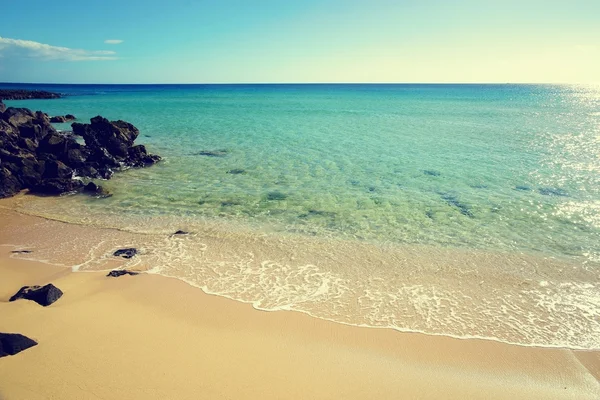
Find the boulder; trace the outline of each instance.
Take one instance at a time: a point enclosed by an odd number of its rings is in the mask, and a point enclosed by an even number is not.
[[[0,333],[0,357],[11,356],[16,354],[29,348],[37,345],[37,342],[23,335],[14,333]]]
[[[107,275],[107,277],[119,277],[125,275],[130,275],[134,276],[139,274],[140,273],[136,272],[125,270],[112,270],[114,271],[110,271]]]
[[[68,121],[71,121],[76,119],[77,118],[73,115],[71,114],[67,114],[63,117]]]
[[[0,198],[10,197],[20,192],[24,188],[22,183],[17,177],[13,175],[11,171],[5,168],[0,165]]]
[[[39,304],[45,307],[50,305],[58,300],[63,294],[63,292],[52,284],[48,284],[42,287],[38,286],[25,286],[21,288],[18,292],[9,299],[10,302],[15,301],[19,299],[25,299],[34,301]]]
[[[35,117],[34,113],[30,110],[26,108],[19,108],[9,107],[4,111],[2,115],[2,119],[15,127],[26,124],[32,121]]]
[[[0,99],[0,113],[2,113],[6,110],[6,106],[2,101],[2,99]]]
[[[83,190],[86,194],[87,193],[96,197],[103,198],[110,197],[113,195],[109,192],[100,185],[97,185],[93,182],[89,182],[88,184],[84,186]]]
[[[123,248],[125,249],[120,249],[114,252],[113,254],[114,256],[118,256],[129,259],[133,257],[137,254],[137,249],[133,248]]]
[[[67,122],[67,119],[63,116],[52,116],[54,117],[50,117],[50,122],[53,123],[63,123]]]

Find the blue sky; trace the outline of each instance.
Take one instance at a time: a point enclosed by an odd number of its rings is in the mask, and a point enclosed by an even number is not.
[[[600,83],[600,0],[545,1],[537,0],[457,0],[453,1],[349,0],[265,0],[261,1],[219,0],[101,0],[29,0],[25,6],[13,0],[3,5],[0,29],[0,82],[105,83],[218,83],[263,82],[568,82]]]

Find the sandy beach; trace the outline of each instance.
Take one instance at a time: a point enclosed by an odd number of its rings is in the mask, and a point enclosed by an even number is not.
[[[20,399],[299,399],[364,399],[368,398],[473,399],[597,399],[600,394],[600,351],[587,352],[558,349],[524,347],[483,340],[465,340],[343,325],[288,311],[270,312],[257,311],[249,305],[207,294],[178,280],[147,274],[108,279],[105,272],[73,272],[69,269],[17,258],[11,252],[19,238],[11,237],[10,226],[15,223],[34,225],[39,218],[2,210],[0,233],[0,332],[22,333],[38,341],[38,345],[17,355],[0,359],[0,396],[3,400]],[[58,302],[46,308],[29,301],[7,302],[22,285],[45,284],[49,281],[66,293]],[[78,227],[69,228],[61,235],[76,235]]]

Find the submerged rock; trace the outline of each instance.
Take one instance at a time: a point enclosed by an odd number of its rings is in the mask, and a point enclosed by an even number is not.
[[[441,198],[445,201],[450,205],[456,207],[460,212],[462,214],[471,218],[474,218],[474,216],[467,205],[459,201],[457,197],[455,195],[448,193],[441,193]]]
[[[433,176],[437,177],[441,175],[442,174],[438,171],[434,170],[425,170],[422,172],[426,175]]]
[[[204,156],[213,157],[224,157],[228,154],[228,150],[222,149],[218,150],[211,150],[213,151],[206,150],[195,153],[192,154],[194,155]]]
[[[548,196],[555,196],[566,197],[570,195],[564,190],[559,188],[539,188],[538,191],[540,194]]]
[[[116,250],[113,254],[113,256],[118,256],[129,259],[130,258],[134,257],[137,253],[137,249],[133,248],[124,248],[122,249]]]
[[[243,169],[233,169],[226,172],[229,174],[237,175],[240,174],[244,174],[247,172]]]
[[[267,195],[267,200],[274,201],[279,201],[284,200],[288,197],[286,194],[276,191],[272,192],[269,192]]]
[[[25,286],[21,288],[18,292],[9,299],[10,302],[15,301],[21,299],[25,299],[34,301],[39,304],[45,307],[50,305],[55,302],[63,295],[62,291],[52,284],[48,284],[42,287],[40,286]]]
[[[515,187],[515,190],[524,191],[530,191],[531,189],[531,187],[522,185],[519,185]]]
[[[130,275],[134,276],[139,274],[139,272],[135,272],[126,270],[111,270],[107,275],[107,277],[119,277],[125,275]]]
[[[335,212],[327,211],[320,210],[310,209],[307,213],[301,214],[297,217],[302,218],[307,218],[313,216],[325,217],[329,218],[333,218],[337,217]]]
[[[0,357],[11,356],[19,353],[29,348],[37,345],[38,343],[31,339],[23,335],[14,333],[0,333]]]

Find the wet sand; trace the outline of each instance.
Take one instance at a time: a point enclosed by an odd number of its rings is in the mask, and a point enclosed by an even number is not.
[[[21,259],[9,253],[16,248],[6,245],[20,242],[6,227],[12,224],[35,224],[38,218],[3,210],[0,219],[0,285],[0,332],[18,332],[35,339],[40,344],[17,355],[0,359],[0,398],[4,400],[23,399],[349,399],[575,399],[580,400],[600,398],[600,352],[526,347],[482,340],[466,340],[343,325],[288,311],[268,312],[257,311],[249,305],[207,294],[179,280],[146,274],[107,279],[104,272],[73,272],[69,269]],[[8,298],[23,285],[42,284],[52,282],[66,293],[58,302],[46,308],[29,301],[8,302]],[[66,230],[61,235],[77,235],[77,229]]]

